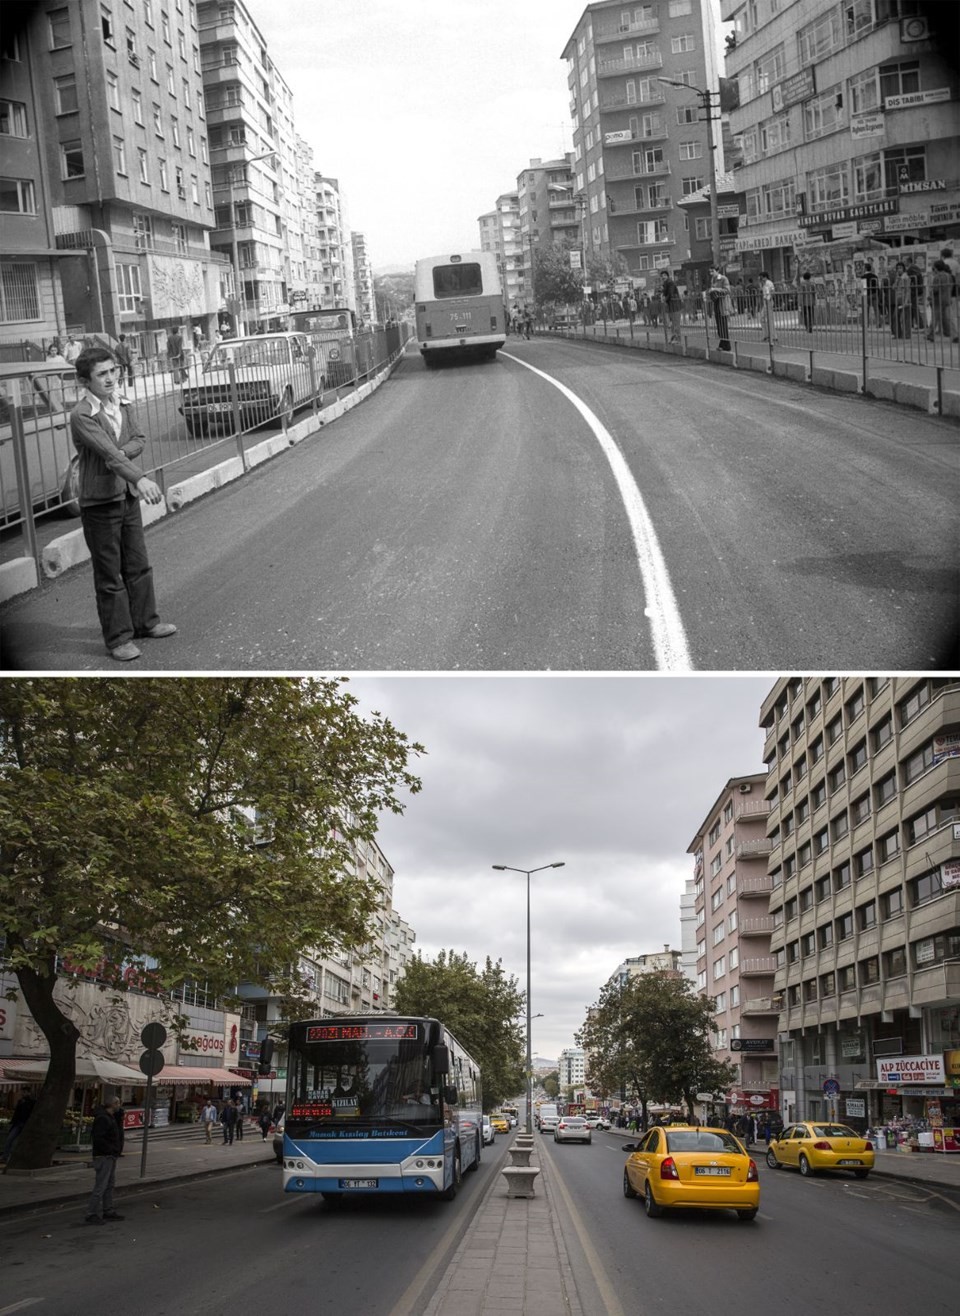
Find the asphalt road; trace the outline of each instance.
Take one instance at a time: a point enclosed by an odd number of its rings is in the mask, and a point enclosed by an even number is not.
[[[761,1183],[760,1212],[753,1223],[741,1223],[733,1212],[676,1212],[648,1220],[641,1199],[627,1199],[622,1195],[623,1137],[595,1133],[591,1146],[538,1139],[538,1154],[559,1174],[562,1227],[585,1311],[612,1316],[657,1316],[661,1313],[709,1312],[711,1316],[738,1316],[759,1311],[772,1316],[840,1312],[847,1316],[875,1316],[879,1313],[924,1311],[925,1316],[945,1316],[956,1311],[956,1246],[960,1206],[934,1190],[901,1182],[823,1176],[803,1181],[797,1172],[770,1170],[755,1149]]]
[[[823,670],[952,668],[958,593],[956,495],[959,487],[957,429],[948,422],[855,397],[819,394],[781,380],[673,357],[648,358],[556,340],[511,341],[497,362],[427,371],[413,354],[365,404],[274,462],[152,528],[148,536],[162,614],[181,628],[176,639],[150,644],[140,670]],[[7,666],[40,670],[114,670],[97,633],[89,568],[81,567],[3,610]]]

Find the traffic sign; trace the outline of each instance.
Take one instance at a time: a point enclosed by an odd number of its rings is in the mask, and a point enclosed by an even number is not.
[[[840,1090],[840,1086],[839,1081],[835,1078],[829,1078],[823,1081],[822,1088],[824,1095],[829,1096],[835,1096],[839,1094]]]

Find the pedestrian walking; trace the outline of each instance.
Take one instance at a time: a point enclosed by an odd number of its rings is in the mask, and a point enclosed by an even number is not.
[[[63,353],[66,362],[71,365],[75,364],[79,357],[82,349],[81,345],[73,335],[70,335]]]
[[[237,1116],[237,1109],[232,1101],[227,1100],[222,1109],[220,1118],[223,1131],[223,1145],[232,1144],[234,1140]]]
[[[764,341],[771,342],[777,341],[774,335],[774,294],[775,288],[772,280],[766,271],[760,271],[760,291],[762,299],[761,314],[763,318],[764,334]]]
[[[243,1140],[243,1125],[245,1112],[244,1111],[242,1100],[235,1100],[234,1103],[236,1111],[235,1130],[235,1135],[238,1142]]]
[[[75,369],[85,392],[70,414],[71,437],[79,455],[78,477],[80,514],[84,537],[91,554],[98,614],[107,651],[118,661],[130,661],[142,655],[134,637],[164,638],[176,633],[176,625],[159,621],[152,574],[146,550],[139,499],[156,504],[164,498],[158,485],[132,463],[145,447],[146,437],[128,400],[120,393],[116,360],[110,350],[96,346],[85,349],[77,360]]]
[[[263,1141],[267,1140],[272,1123],[270,1112],[265,1106],[261,1111],[258,1121],[261,1132]]]
[[[29,1088],[24,1088],[14,1107],[2,1153],[2,1159],[7,1162],[16,1142],[26,1126],[32,1114],[36,1104],[35,1099],[30,1092]]]
[[[682,303],[679,289],[670,271],[664,269],[661,273],[661,293],[663,301],[665,316],[665,323],[669,322],[670,328],[670,343],[680,343],[680,323]]]
[[[729,319],[732,309],[729,280],[719,267],[712,267],[710,271],[711,279],[709,293],[713,306],[715,322],[719,339],[718,350],[727,352],[731,350],[729,335]]]
[[[217,1110],[212,1098],[208,1098],[207,1102],[202,1108],[200,1117],[204,1130],[206,1144],[212,1144],[212,1127],[217,1121]]]
[[[804,327],[808,333],[813,333],[816,296],[816,287],[812,281],[811,275],[808,270],[803,275],[800,283],[798,295],[800,309]]]
[[[281,1117],[285,1111],[285,1104],[283,1101],[279,1101],[274,1108],[272,1114],[272,1120],[274,1125],[278,1124]]]
[[[113,1193],[117,1162],[121,1149],[120,1135],[116,1118],[116,1112],[120,1104],[118,1098],[110,1097],[96,1110],[92,1128],[92,1156],[95,1180],[87,1210],[86,1223],[93,1225],[101,1225],[106,1221],[118,1221],[125,1218],[113,1209]]]
[[[114,1117],[117,1125],[119,1136],[119,1150],[118,1155],[122,1157],[124,1153],[123,1150],[125,1139],[125,1131],[123,1102],[118,1098]]]
[[[867,260],[864,266],[864,277],[866,293],[867,315],[867,324],[879,327],[881,322],[880,295],[880,289],[879,280],[871,260]]]
[[[121,384],[125,374],[130,385],[134,383],[133,372],[132,355],[130,347],[125,334],[120,334],[114,353],[115,358],[120,368],[120,380]]]
[[[168,364],[176,382],[183,383],[187,374],[185,367],[183,338],[179,326],[168,331],[166,347]]]
[[[903,261],[896,262],[891,284],[891,324],[892,336],[896,338],[906,338],[910,336],[911,283]]]
[[[525,336],[528,340],[532,338],[533,318],[532,309],[528,306],[524,309],[523,323]]]
[[[951,338],[951,303],[953,296],[953,276],[948,266],[942,259],[937,259],[932,266],[929,287],[929,301],[931,316],[926,336],[929,341],[933,341],[935,334],[939,333],[945,340]]]

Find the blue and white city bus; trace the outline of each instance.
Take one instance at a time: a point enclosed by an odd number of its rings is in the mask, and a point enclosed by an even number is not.
[[[506,312],[495,255],[491,252],[472,251],[419,259],[416,263],[414,287],[416,330],[421,355],[428,366],[439,359],[472,355],[493,359],[506,342]]]
[[[341,1016],[295,1023],[290,1025],[283,1158],[283,1187],[288,1193],[317,1193],[334,1202],[349,1194],[410,1193],[453,1200],[463,1171],[478,1168],[482,1151],[480,1067],[442,1024],[435,1019],[380,1015],[365,1017]]]

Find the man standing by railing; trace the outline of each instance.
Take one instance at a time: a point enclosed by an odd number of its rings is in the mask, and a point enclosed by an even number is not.
[[[662,285],[661,289],[664,307],[665,323],[669,323],[670,329],[670,343],[680,343],[680,321],[682,304],[679,289],[669,270],[663,270],[661,274]]]

